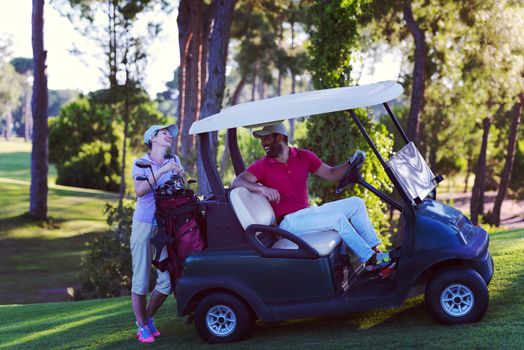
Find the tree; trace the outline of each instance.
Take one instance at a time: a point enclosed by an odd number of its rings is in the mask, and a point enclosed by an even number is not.
[[[30,203],[29,214],[34,217],[40,219],[47,219],[48,167],[48,132],[47,117],[48,95],[46,68],[46,60],[47,52],[44,48],[44,26],[43,22],[44,14],[44,0],[33,0],[32,19],[32,44],[34,68],[34,77],[32,101],[32,113],[34,121],[33,128],[33,145],[31,155],[31,172]]]
[[[347,86],[353,81],[351,60],[360,47],[359,37],[362,26],[370,20],[368,2],[364,1],[332,1],[328,3],[318,0],[308,9],[310,21],[308,30],[311,38],[309,68],[315,89],[329,88]],[[317,117],[307,119],[306,125],[308,130],[307,138],[298,140],[300,145],[312,150],[325,162],[332,165],[341,163],[357,149],[365,150],[370,154],[362,171],[363,178],[374,178],[373,185],[389,193],[392,187],[377,158],[371,155],[371,151],[358,129],[345,112],[340,112],[327,118]],[[382,201],[368,192],[355,186],[350,190],[344,191],[344,197],[354,193],[366,201],[372,222],[379,231],[389,228],[388,218],[384,214],[386,207]],[[379,146],[384,156],[390,155],[392,140],[388,138],[386,127],[378,124],[363,110],[356,110],[370,136]],[[311,177],[309,189],[316,202],[330,201],[337,198],[332,184],[317,177]],[[332,144],[335,139],[336,147]]]
[[[11,44],[9,39],[0,38],[0,117],[3,125],[0,125],[0,130],[8,141],[12,135],[14,123],[13,120],[13,111],[18,103],[19,97],[22,93],[22,78],[16,71],[13,65],[8,62],[9,52],[10,46]]]
[[[506,196],[510,181],[515,157],[517,141],[517,136],[522,116],[524,100],[524,93],[519,93],[518,99],[513,108],[513,115],[507,149],[506,159],[502,173],[498,192],[495,201],[493,210],[490,216],[490,222],[496,226],[500,226],[500,217],[502,204]]]
[[[26,79],[22,79],[23,91],[22,115],[23,114],[22,122],[24,126],[24,138],[26,142],[32,138],[32,128],[31,99],[31,82],[29,77],[32,75],[33,69],[33,62],[32,58],[17,57],[11,60],[11,64],[15,67],[16,72],[24,77]]]
[[[113,92],[107,88],[90,93],[67,104],[61,109],[59,115],[51,120],[49,139],[50,161],[56,164],[57,172],[57,183],[71,186],[93,188],[110,191],[119,191],[121,178],[122,160],[119,156],[122,152],[123,126],[121,113],[116,115],[115,111],[123,111],[123,102],[108,104],[108,100],[113,100]],[[156,108],[154,102],[150,100],[146,91],[135,91],[130,95],[129,130],[128,147],[135,153],[143,150],[143,134],[151,124],[164,124],[168,121]],[[130,184],[130,178],[126,177],[128,184]]]
[[[126,161],[129,125],[131,117],[130,113],[132,109],[131,102],[138,100],[131,95],[141,92],[140,84],[143,79],[142,73],[146,58],[145,47],[149,39],[157,35],[160,30],[160,25],[153,22],[148,23],[149,35],[142,35],[136,34],[136,25],[139,15],[153,9],[158,5],[160,10],[168,11],[172,9],[165,0],[63,0],[62,3],[68,3],[71,7],[70,11],[66,13],[71,20],[76,23],[79,30],[99,43],[103,50],[107,60],[106,73],[111,93],[107,102],[115,107],[120,105],[124,132],[121,150],[121,177],[119,195],[119,206],[121,206],[126,189]],[[97,27],[96,22],[100,18],[105,18],[106,24],[103,30],[93,30]],[[79,24],[75,19],[83,21]]]
[[[407,136],[411,141],[416,142],[419,125],[419,117],[423,107],[424,101],[424,96],[426,68],[426,63],[427,51],[426,47],[425,34],[416,21],[413,15],[411,0],[404,0],[403,11],[406,25],[413,38],[415,45],[414,58],[413,56],[414,64],[412,79],[413,80],[410,111],[408,118],[408,125]]]
[[[516,25],[520,17],[515,17],[515,12],[520,8],[514,8],[511,1],[498,1],[493,4],[482,3],[482,7],[473,13],[472,30],[468,38],[469,43],[466,55],[466,70],[468,74],[465,80],[464,86],[474,91],[475,103],[482,103],[486,113],[482,115],[483,134],[481,147],[476,166],[476,174],[471,201],[471,218],[473,223],[477,224],[480,216],[484,214],[484,193],[486,181],[488,150],[488,140],[492,123],[498,118],[503,117],[506,107],[511,105],[517,95],[523,91],[522,73],[524,66],[524,61],[513,54],[522,45],[518,40],[512,41],[505,40],[510,37],[518,38],[522,37],[522,26]]]
[[[179,32],[180,60],[178,125],[179,129],[176,146],[181,156],[190,168],[195,144],[195,140],[188,132],[191,125],[196,119],[209,116],[211,112],[220,110],[224,89],[225,67],[232,17],[236,0],[214,0],[209,6],[202,0],[189,1],[181,0],[179,6],[178,24]],[[198,160],[199,188],[199,193],[203,194],[209,191],[209,185],[201,167],[201,160]],[[215,158],[217,140],[216,135],[212,141],[212,153]]]
[[[211,22],[214,17],[216,0],[209,5],[202,0],[180,0],[177,19],[179,34],[180,62],[179,91],[179,101],[177,117],[177,122],[179,133],[176,139],[176,149],[184,162],[189,163],[187,167],[193,169],[192,164],[194,160],[195,138],[189,134],[189,129],[192,123],[199,118],[207,74],[208,39],[210,34]]]
[[[209,48],[208,66],[209,78],[205,90],[203,106],[201,114],[201,118],[203,119],[220,111],[225,87],[225,71],[230,33],[230,29],[235,5],[237,0],[224,0],[217,3],[216,13],[213,27],[213,31],[210,37]],[[198,189],[200,194],[209,194],[211,191],[202,163],[201,154],[199,151],[198,156],[198,177],[199,185]],[[212,145],[212,154],[214,163],[216,164],[216,153],[218,141],[215,134]]]

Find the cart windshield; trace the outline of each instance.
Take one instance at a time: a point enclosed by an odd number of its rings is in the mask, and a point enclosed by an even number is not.
[[[399,182],[414,204],[418,204],[422,200],[436,187],[437,183],[433,173],[416,147],[412,142],[411,141],[390,159],[386,162],[389,166]]]

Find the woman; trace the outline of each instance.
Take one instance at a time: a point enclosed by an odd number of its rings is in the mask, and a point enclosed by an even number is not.
[[[156,224],[154,220],[155,206],[154,196],[150,186],[147,181],[137,181],[136,176],[146,176],[152,186],[160,186],[170,179],[172,175],[184,173],[178,156],[168,157],[167,155],[171,148],[172,143],[178,132],[178,127],[174,124],[165,126],[155,125],[150,127],[144,134],[144,142],[151,150],[141,158],[134,161],[132,172],[135,190],[138,197],[133,217],[131,239],[132,269],[133,269],[131,297],[133,310],[138,328],[137,333],[137,339],[141,342],[146,343],[153,342],[160,334],[154,324],[154,315],[171,292],[170,272],[157,270],[157,276],[156,285],[148,303],[146,298],[149,287],[149,282],[153,247],[150,243],[150,239],[156,234]],[[150,169],[142,169],[135,164],[139,161],[152,165],[153,176]],[[165,259],[168,255],[165,247],[159,260]]]

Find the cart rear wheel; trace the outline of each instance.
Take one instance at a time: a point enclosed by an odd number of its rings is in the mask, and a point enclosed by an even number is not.
[[[251,333],[254,323],[254,318],[248,306],[240,299],[232,295],[225,293],[215,293],[207,296],[200,301],[195,312],[195,325],[199,334],[203,340],[209,343],[228,343],[244,339]]]
[[[457,268],[440,272],[434,277],[426,287],[425,298],[426,304],[431,315],[441,324],[461,324],[479,321],[484,315],[487,310],[489,302],[489,293],[485,282],[481,276],[474,270],[465,268]]]

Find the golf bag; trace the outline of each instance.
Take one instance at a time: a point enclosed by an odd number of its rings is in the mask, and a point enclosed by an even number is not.
[[[189,189],[185,189],[172,195],[157,195],[155,199],[156,205],[155,217],[158,225],[158,232],[151,242],[156,247],[156,254],[152,262],[155,267],[162,271],[169,271],[171,278],[172,291],[175,292],[176,283],[182,272],[184,259],[191,253],[201,251],[205,249],[205,240],[202,234],[202,230],[204,221],[202,215],[201,207],[196,196],[193,191]],[[167,244],[167,248],[168,258],[161,261],[159,261],[162,250]]]

